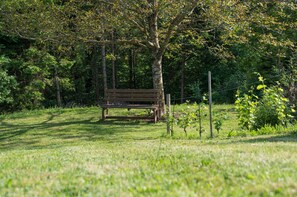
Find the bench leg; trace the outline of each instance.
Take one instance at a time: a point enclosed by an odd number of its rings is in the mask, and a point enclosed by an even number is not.
[[[105,108],[102,108],[102,120],[104,121],[106,117],[105,114]]]
[[[154,109],[154,123],[156,123],[158,119],[158,110]]]
[[[161,118],[161,111],[159,107],[157,110],[157,115],[159,121]]]

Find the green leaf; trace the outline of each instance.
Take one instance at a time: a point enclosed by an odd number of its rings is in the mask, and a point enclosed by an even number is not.
[[[267,87],[266,85],[263,84],[261,84],[257,86],[257,90],[260,90],[263,89]],[[260,78],[260,77],[259,77]],[[260,80],[260,79],[259,80]]]

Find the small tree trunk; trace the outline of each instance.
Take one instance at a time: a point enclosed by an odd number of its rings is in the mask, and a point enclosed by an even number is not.
[[[92,65],[93,81],[93,86],[95,91],[96,97],[96,103],[99,104],[100,98],[99,81],[99,74],[98,63],[97,65],[98,61],[98,53],[97,55],[98,51],[98,46],[96,46],[93,48],[92,59],[92,63],[91,67]]]
[[[133,88],[133,72],[134,68],[133,61],[133,49],[130,49],[129,52],[128,56],[129,64],[129,88]]]
[[[135,73],[136,58],[136,54],[134,49],[131,49],[128,58],[129,56],[129,88],[136,88]]]
[[[103,75],[103,79],[104,91],[107,90],[107,78],[106,63],[106,53],[105,46],[106,45],[102,44],[101,49],[102,63]]]
[[[133,85],[135,89],[136,87],[136,65],[137,67],[136,58],[136,53],[137,55],[136,50],[133,50],[133,57],[132,55],[133,59],[132,57],[133,63]]]
[[[116,87],[116,68],[115,61],[116,63],[115,52],[115,46],[114,42],[115,42],[114,30],[113,30],[111,35],[112,37],[112,47],[111,45],[112,49],[112,57],[113,55],[112,62],[112,81],[113,89],[117,88]]]
[[[57,101],[57,105],[58,107],[62,107],[61,93],[60,84],[59,78],[58,75],[58,70],[56,66],[55,67],[55,73],[54,71],[55,75],[54,73],[55,77],[56,93]]]

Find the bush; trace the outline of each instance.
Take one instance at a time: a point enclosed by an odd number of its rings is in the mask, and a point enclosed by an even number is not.
[[[13,101],[13,96],[12,91],[17,88],[17,83],[15,78],[14,76],[10,76],[7,72],[4,65],[8,63],[9,63],[10,60],[7,58],[3,56],[0,56],[0,104],[5,104],[14,102]]]
[[[260,91],[261,97],[256,96],[253,92],[253,90],[249,90],[249,94],[245,94],[241,97],[239,91],[236,95],[237,99],[235,103],[236,109],[238,113],[238,116],[241,127],[247,129],[252,130],[252,129],[256,130],[268,125],[272,126],[281,125],[286,126],[289,121],[293,118],[290,114],[295,110],[290,110],[289,103],[289,99],[285,98],[283,93],[283,89],[278,86],[280,85],[273,86],[268,88],[264,83],[263,77],[259,76],[259,81],[262,83],[256,87]]]
[[[206,106],[203,102],[198,104],[196,103],[191,104],[187,101],[186,103],[182,105],[183,107],[181,111],[175,116],[177,117],[171,116],[169,117],[168,122],[171,128],[172,133],[173,131],[173,125],[176,125],[183,130],[186,136],[188,135],[188,131],[190,128],[194,128],[199,132],[200,138],[204,129],[201,123],[202,122],[202,118],[207,115],[205,111],[206,110]]]

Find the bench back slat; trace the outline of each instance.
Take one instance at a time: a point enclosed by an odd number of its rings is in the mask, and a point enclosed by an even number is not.
[[[161,101],[161,97],[159,91],[155,89],[107,89],[105,93],[105,101],[110,102],[131,102],[148,103],[152,103],[157,104]]]
[[[143,92],[151,93],[149,92],[159,93],[159,90],[155,89],[107,89],[106,92],[109,93],[113,93],[111,92],[118,93],[124,92],[127,93],[145,93]]]

